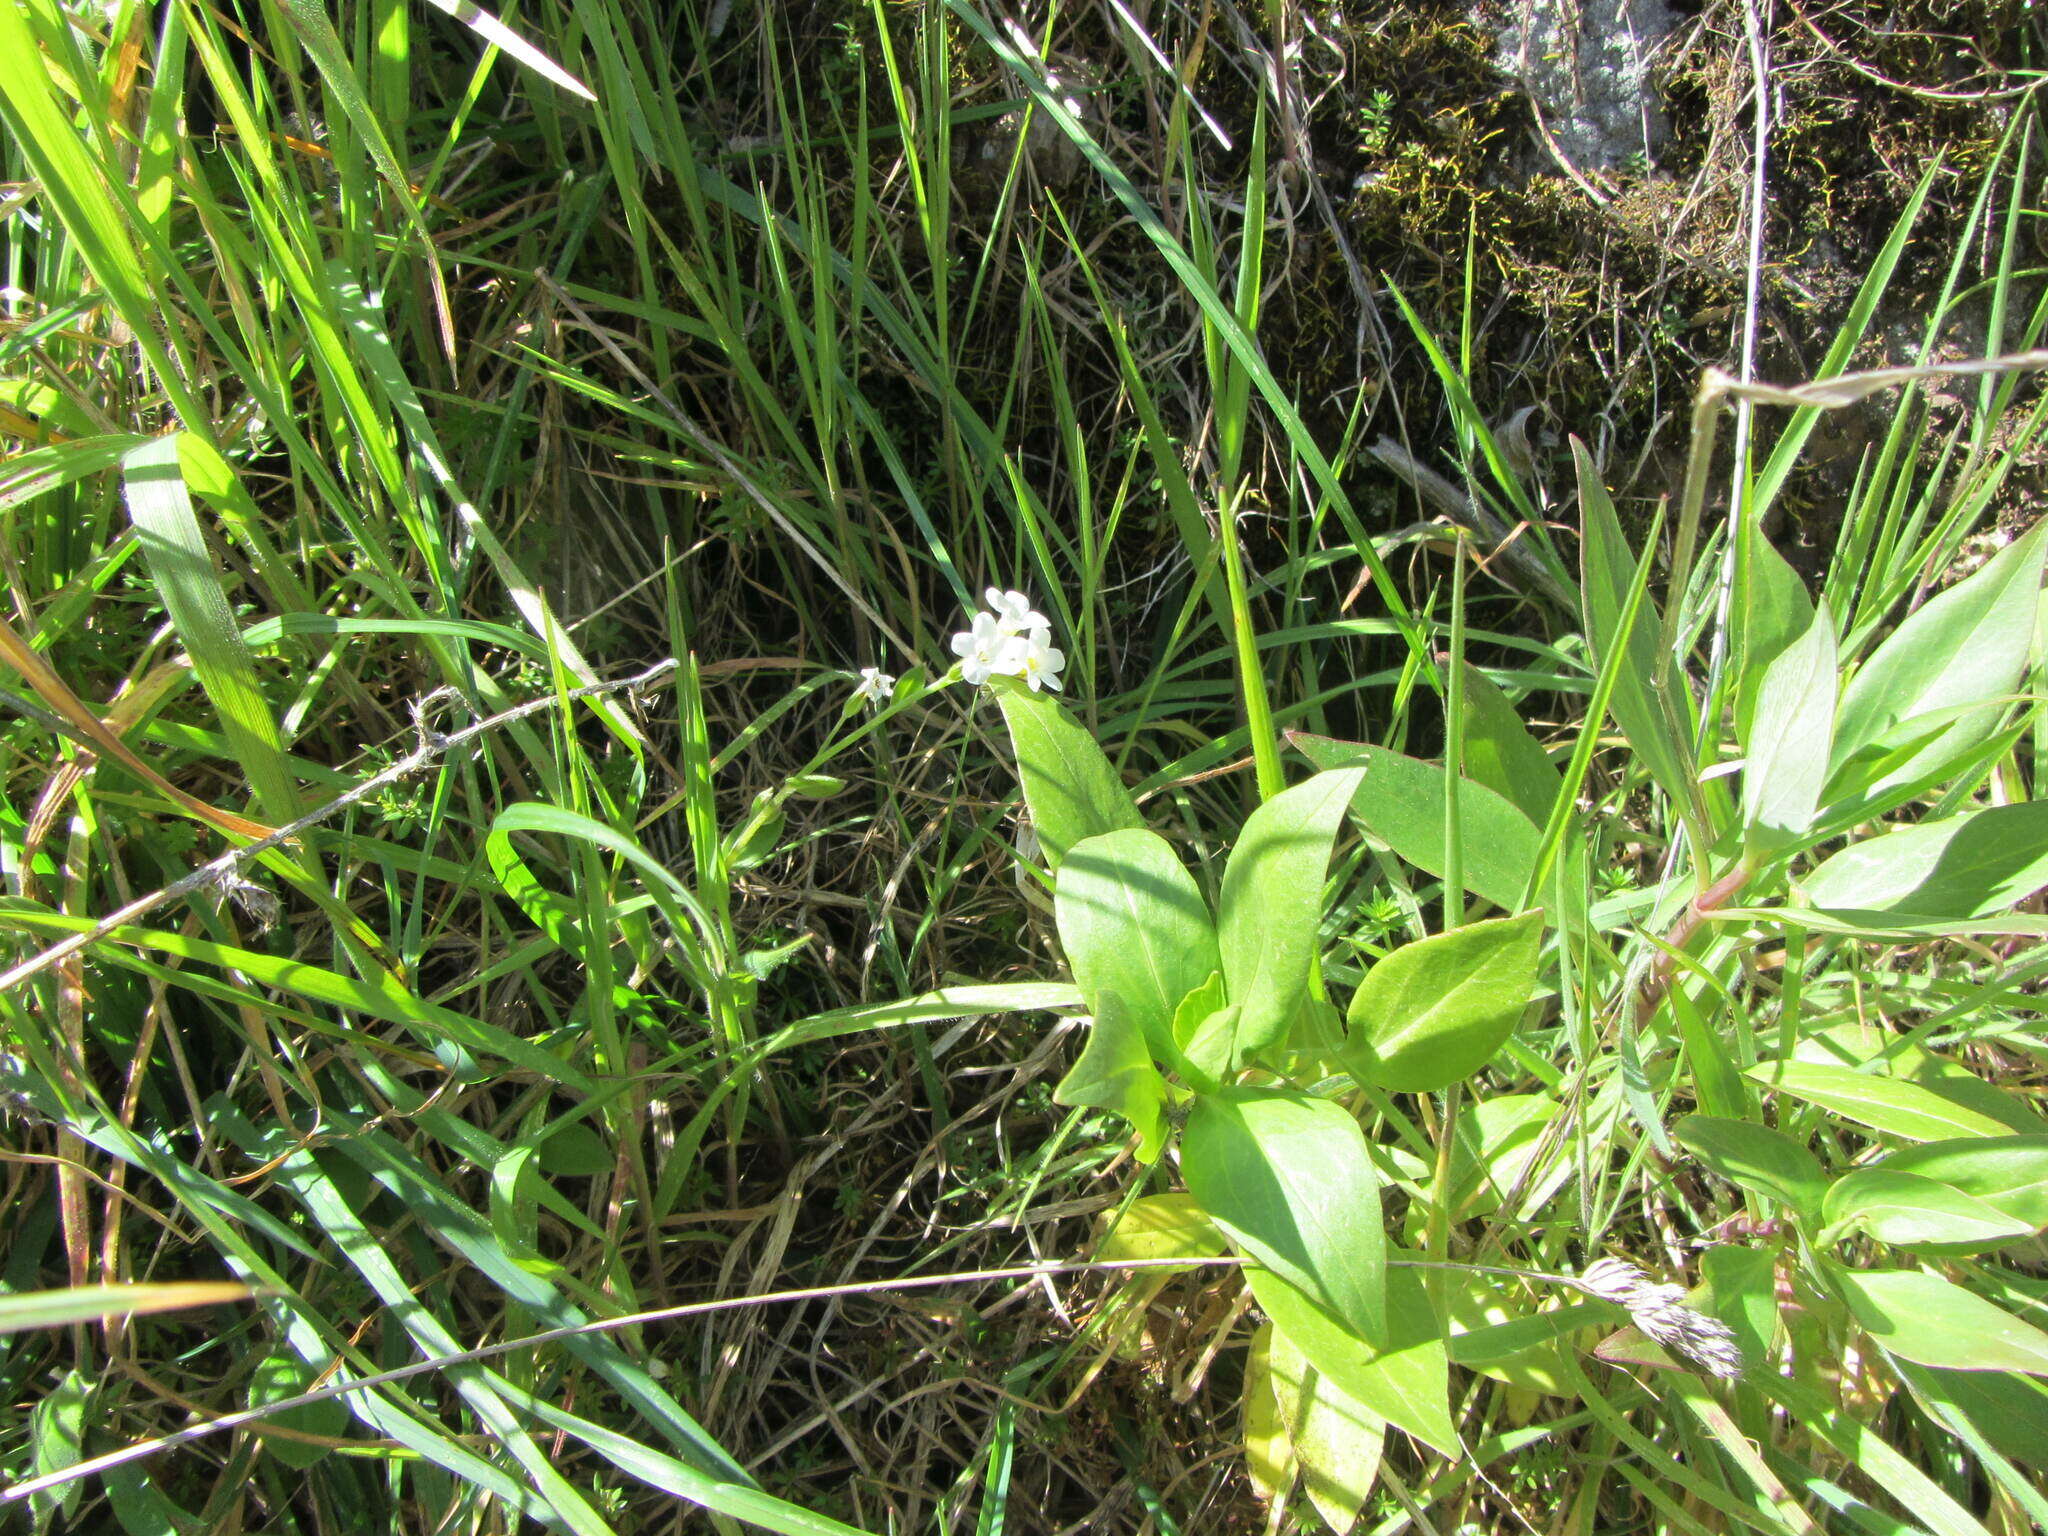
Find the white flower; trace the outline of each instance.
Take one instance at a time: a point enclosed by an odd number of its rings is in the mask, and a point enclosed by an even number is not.
[[[960,658],[963,679],[972,686],[982,685],[992,674],[1012,675],[1019,670],[1023,642],[1001,628],[997,617],[987,613],[976,613],[973,618],[970,630],[955,634],[950,642],[953,653]]]
[[[1066,663],[1064,653],[1050,645],[1050,629],[1042,624],[1033,628],[1024,644],[1017,672],[1034,692],[1045,687],[1058,692],[1062,686],[1060,673]]]
[[[854,700],[866,702],[878,708],[886,703],[896,681],[895,677],[882,671],[878,667],[869,666],[861,669],[859,682],[853,694]]]
[[[993,613],[997,630],[1004,635],[1024,635],[1036,629],[1049,627],[1049,620],[1031,607],[1030,599],[1020,591],[1001,591],[993,586],[985,590],[984,597]]]
[[[961,660],[961,675],[969,685],[979,686],[995,675],[1022,677],[1034,691],[1044,688],[1060,689],[1065,656],[1051,645],[1050,620],[1032,608],[1030,599],[1020,591],[1004,591],[990,586],[984,594],[993,612],[975,612],[970,629],[952,636],[951,649]]]

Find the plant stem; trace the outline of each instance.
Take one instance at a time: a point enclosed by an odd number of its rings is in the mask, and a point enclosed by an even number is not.
[[[1270,799],[1284,788],[1278,743],[1259,660],[1256,636],[1250,613],[1241,549],[1237,535],[1238,497],[1234,492],[1220,511],[1219,521],[1237,658],[1259,792],[1262,801]]]

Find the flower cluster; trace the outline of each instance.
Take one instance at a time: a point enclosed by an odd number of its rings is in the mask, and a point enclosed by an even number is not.
[[[1686,1305],[1686,1292],[1679,1286],[1652,1282],[1639,1268],[1620,1260],[1603,1257],[1570,1282],[1587,1294],[1623,1307],[1642,1334],[1690,1359],[1718,1378],[1734,1378],[1741,1374],[1744,1360],[1728,1325]]]
[[[990,588],[984,594],[991,611],[975,613],[968,630],[953,635],[950,648],[961,660],[962,677],[971,685],[979,686],[995,675],[1021,677],[1033,691],[1045,688],[1060,690],[1065,655],[1051,645],[1050,621],[1032,608],[1025,593]]]

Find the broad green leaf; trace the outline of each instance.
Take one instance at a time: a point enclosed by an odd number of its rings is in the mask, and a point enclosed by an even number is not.
[[[1037,836],[1056,874],[1070,849],[1087,837],[1145,825],[1129,793],[1092,736],[1051,699],[1010,679],[991,679],[1017,755],[1019,776]]]
[[[1301,1472],[1304,1490],[1321,1517],[1338,1536],[1351,1530],[1378,1477],[1387,1420],[1345,1391],[1333,1378],[1317,1369],[1288,1334],[1273,1328],[1269,1356],[1272,1390]]]
[[[1957,723],[1982,714],[1983,705],[1967,704],[1929,710],[1892,725],[1833,766],[1823,820],[1827,827],[1845,829],[1866,822],[1913,798],[1914,784],[1894,782],[1895,773],[1924,754],[1926,748]],[[1937,763],[1926,772],[1937,776],[1943,771]],[[1932,788],[1933,779],[1920,788]],[[1884,787],[1858,788],[1866,784]]]
[[[1838,680],[1834,620],[1823,598],[1807,631],[1777,655],[1765,672],[1759,688],[1743,773],[1743,816],[1745,840],[1753,848],[1771,850],[1799,840],[1812,824],[1828,774]]]
[[[250,1288],[237,1282],[172,1282],[155,1284],[104,1284],[0,1295],[0,1334],[94,1321],[104,1318],[216,1305],[249,1299]]]
[[[28,1441],[33,1450],[32,1471],[37,1477],[62,1470],[83,1459],[88,1409],[95,1395],[95,1382],[76,1366],[41,1388],[28,1417]],[[61,1488],[30,1495],[38,1536],[47,1529],[53,1512],[62,1510],[68,1524],[86,1492],[86,1482],[81,1479]]]
[[[1953,1059],[1901,1041],[1897,1036],[1871,1023],[1844,1020],[1803,1036],[1793,1050],[1795,1060],[1827,1064],[1844,1064],[1867,1070],[1873,1067],[1903,1081],[1913,1082],[1952,1104],[2000,1124],[2006,1134],[2048,1136],[2048,1120],[2035,1113],[2021,1097],[1998,1088]]]
[[[1800,576],[1750,521],[1745,530],[1745,564],[1733,619],[1735,665],[1739,677],[1736,710],[1738,737],[1744,741],[1750,738],[1756,705],[1765,675],[1779,654],[1809,631],[1816,610]]]
[[[2048,1136],[2048,1120],[2032,1108],[2030,1099],[1998,1087],[1959,1063],[1937,1054],[1902,1050],[1895,1059],[1893,1070],[1960,1106],[2000,1123],[2007,1133],[2024,1136]]]
[[[1965,1371],[2011,1371],[2048,1376],[2048,1335],[1972,1292],[1934,1274],[1912,1270],[1869,1271],[1829,1265],[1830,1272],[1842,1290],[1859,1325],[1887,1352],[1922,1365]]]
[[[1389,1331],[1384,1349],[1358,1338],[1295,1286],[1268,1269],[1250,1265],[1245,1274],[1256,1300],[1281,1334],[1319,1371],[1350,1397],[1436,1451],[1455,1460],[1464,1454],[1449,1407],[1449,1356],[1443,1331],[1416,1270],[1396,1267],[1388,1271]]]
[[[1828,1185],[1818,1160],[1803,1146],[1781,1132],[1747,1121],[1697,1114],[1682,1118],[1674,1128],[1675,1138],[1717,1176],[1806,1216],[1818,1214]]]
[[[1218,970],[1211,973],[1201,985],[1190,990],[1176,1005],[1173,1018],[1172,1033],[1177,1046],[1188,1047],[1212,1016],[1226,1007],[1227,993],[1222,972]]]
[[[1378,1185],[1358,1122],[1342,1105],[1287,1088],[1231,1088],[1197,1097],[1182,1138],[1182,1171],[1189,1191],[1236,1246],[1297,1285],[1366,1341],[1387,1337],[1385,1246]]]
[[[1274,1506],[1291,1492],[1300,1468],[1282,1411],[1271,1367],[1271,1351],[1275,1330],[1269,1321],[1255,1329],[1245,1365],[1242,1416],[1247,1473],[1260,1500]]]
[[[1701,1285],[1688,1295],[1689,1303],[1729,1325],[1745,1363],[1768,1360],[1779,1329],[1777,1255],[1769,1249],[1740,1246],[1710,1246],[1700,1257]]]
[[[1690,749],[1656,694],[1660,623],[1655,604],[1646,598],[1627,638],[1610,703],[1611,713],[1653,779],[1677,802],[1693,795],[1695,770]],[[1582,524],[1582,578],[1585,631],[1596,658],[1602,665],[1621,640],[1619,630],[1637,565],[1596,466],[1576,436],[1570,442],[1577,472]],[[1675,674],[1683,696],[1669,702],[1686,719],[1694,713],[1694,704],[1680,674]]]
[[[1467,661],[1461,664],[1465,704],[1464,775],[1506,799],[1538,828],[1545,824],[1562,786],[1562,776],[1500,688],[1484,672]]]
[[[1965,1136],[2000,1136],[2008,1129],[1997,1120],[1963,1107],[1922,1085],[1841,1066],[1796,1061],[1760,1063],[1745,1074],[1757,1082],[1819,1106],[1878,1131],[1918,1142]]]
[[[1143,1197],[1135,1201],[1100,1242],[1098,1257],[1105,1260],[1180,1258],[1207,1258],[1222,1255],[1227,1245],[1223,1234],[1191,1195],[1181,1192]]]
[[[2007,909],[2048,883],[2048,799],[1992,807],[1905,827],[1863,840],[1824,861],[1802,884],[1805,899],[1814,906],[1837,911],[1883,912],[1920,920],[1957,920],[1986,915]]]
[[[1545,1190],[1571,1176],[1568,1163],[1553,1158],[1542,1173],[1532,1179],[1531,1168],[1544,1142],[1544,1131],[1560,1111],[1558,1101],[1548,1094],[1491,1094],[1475,1097],[1457,1117],[1451,1159],[1449,1204],[1455,1220],[1491,1213],[1512,1193],[1517,1193],[1523,1210],[1534,1210],[1543,1202]]]
[[[1105,990],[1096,997],[1096,1012],[1081,1056],[1054,1091],[1055,1102],[1070,1107],[1105,1108],[1130,1122],[1139,1136],[1137,1156],[1145,1163],[1154,1160],[1165,1141],[1166,1082],[1154,1066],[1145,1038],[1117,992]]]
[[[320,1385],[317,1370],[291,1353],[275,1353],[258,1362],[249,1382],[248,1407],[258,1408],[304,1394]],[[306,1434],[335,1438],[345,1435],[352,1416],[347,1406],[336,1397],[267,1414],[265,1423]],[[264,1441],[266,1451],[293,1469],[306,1469],[330,1454],[332,1447],[274,1435]]]
[[[1055,911],[1061,942],[1078,984],[1091,1000],[1114,991],[1158,1060],[1172,1060],[1174,1015],[1182,1000],[1218,971],[1221,962],[1215,932],[1203,896],[1169,844],[1149,829],[1126,829],[1086,838],[1071,847],[1055,878]]]
[[[1211,1092],[1231,1070],[1241,1008],[1227,1002],[1224,978],[1220,969],[1182,999],[1175,1009],[1172,1032],[1177,1054],[1169,1060],[1198,1091]]]
[[[2030,1231],[2048,1227],[2048,1135],[2018,1135],[1929,1142],[1900,1150],[1885,1159],[1878,1167],[1932,1179],[1960,1191],[2027,1225]]]
[[[1535,990],[1543,921],[1538,911],[1475,924],[1401,946],[1372,967],[1351,999],[1346,1060],[1361,1080],[1397,1092],[1432,1092],[1468,1078],[1484,1068],[1512,1032]]]
[[[1446,871],[1447,773],[1442,767],[1372,745],[1349,743],[1297,733],[1290,740],[1309,760],[1326,769],[1360,766],[1366,769],[1365,783],[1351,804],[1355,819],[1403,860],[1437,878]],[[1541,837],[1536,824],[1494,790],[1468,779],[1460,783],[1458,796],[1464,883],[1469,891],[1500,907],[1515,909],[1539,854]]]
[[[1836,728],[1835,761],[1839,768],[1864,745],[1901,722],[1930,711],[1983,702],[1983,712],[1956,723],[1908,762],[1883,775],[1884,784],[1916,779],[1986,737],[1994,728],[2005,700],[2019,689],[2025,674],[2039,601],[2044,556],[2048,556],[2048,524],[2039,525],[1964,581],[1933,598],[1908,617],[1855,674],[1843,695]],[[1830,798],[1877,787],[1875,783],[1830,784]]]
[[[1905,1377],[1918,1395],[1929,1397],[1967,1416],[1980,1432],[2008,1457],[2048,1472],[2048,1386],[2016,1374],[1942,1370],[1922,1367]]]
[[[1456,1271],[1444,1276],[1443,1292],[1452,1331],[1447,1346],[1452,1361],[1524,1391],[1569,1395],[1570,1379],[1559,1358],[1560,1339],[1596,1316],[1591,1308],[1564,1307],[1540,1312],[1519,1283],[1471,1271]]]
[[[1229,998],[1240,1010],[1230,1061],[1232,1069],[1281,1038],[1309,991],[1311,966],[1317,952],[1324,883],[1332,849],[1346,807],[1358,790],[1362,770],[1324,772],[1271,798],[1250,815],[1231,854],[1221,883],[1219,927],[1222,965]]]
[[[1238,1004],[1230,1004],[1204,1015],[1190,1035],[1183,1058],[1191,1075],[1191,1084],[1204,1092],[1211,1092],[1234,1071],[1238,1049],[1239,1021],[1242,1011]]]
[[[568,1123],[551,1129],[533,1143],[536,1165],[544,1172],[559,1177],[595,1177],[611,1173],[618,1163],[618,1154],[611,1144],[590,1126],[578,1123]]]
[[[1852,1170],[1829,1186],[1822,1217],[1829,1228],[1854,1226],[1885,1243],[1908,1248],[1939,1245],[1959,1251],[1992,1248],[2028,1234],[2034,1229],[1986,1203],[1929,1177],[1894,1169],[1886,1164]]]

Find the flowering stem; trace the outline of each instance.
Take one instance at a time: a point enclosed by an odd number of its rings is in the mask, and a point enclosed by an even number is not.
[[[1237,535],[1237,498],[1234,493],[1220,510],[1221,539],[1240,678],[1261,801],[1270,799],[1284,788],[1278,744],[1259,660],[1256,637],[1250,614],[1242,557]]]

